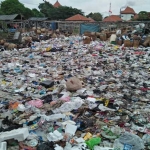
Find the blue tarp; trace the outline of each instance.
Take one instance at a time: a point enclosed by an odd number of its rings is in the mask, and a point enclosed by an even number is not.
[[[16,32],[16,29],[8,29],[9,32]]]
[[[98,24],[81,24],[80,27],[80,34],[82,34],[87,31],[92,32],[99,32],[100,30],[100,25]]]
[[[50,22],[50,27],[52,30],[56,30],[57,28],[57,23],[56,22],[52,22],[51,24]]]

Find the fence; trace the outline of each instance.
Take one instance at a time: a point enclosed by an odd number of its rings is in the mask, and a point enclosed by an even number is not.
[[[21,22],[17,22],[17,24],[21,25],[22,28],[26,28],[31,29],[33,26],[45,28],[50,28],[50,24],[54,23],[58,24],[56,26],[60,29],[73,32],[73,33],[78,34],[79,34],[81,30],[80,31],[81,24],[87,25],[91,24],[92,25],[97,25],[101,28],[99,29],[106,29],[111,30],[118,28],[125,27],[129,26],[134,27],[134,26],[139,24],[140,23],[144,23],[146,26],[146,28],[150,28],[150,21],[137,21],[121,22],[98,22],[90,23],[82,22],[78,21],[78,22],[73,21],[75,22],[65,21],[37,21],[39,20],[33,21],[28,20],[24,20]],[[3,21],[7,23],[6,24],[10,23],[14,23],[9,21]]]
[[[62,22],[58,22],[58,28],[59,28],[63,30],[72,30],[73,32],[80,33],[80,27],[82,23],[90,25],[89,24],[99,25],[100,29],[104,29],[111,30],[119,28],[131,26],[133,28],[134,26],[139,24],[140,23],[144,23],[146,27],[146,28],[150,28],[150,21],[140,21],[124,22],[99,22],[93,23],[77,22],[69,22],[66,21]]]

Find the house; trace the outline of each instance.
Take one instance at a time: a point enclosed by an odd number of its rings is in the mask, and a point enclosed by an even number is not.
[[[66,19],[66,21],[81,21],[90,22],[90,19],[86,17],[79,14],[75,15],[71,17]]]
[[[61,5],[58,0],[57,0],[55,4],[53,6],[56,8],[60,7]]]
[[[132,17],[133,19],[136,14],[133,8],[127,6],[125,9],[126,10],[120,11],[120,16],[122,20],[128,21],[132,19]]]
[[[117,15],[112,15],[110,16],[109,16],[103,19],[103,22],[118,22],[123,20]]]

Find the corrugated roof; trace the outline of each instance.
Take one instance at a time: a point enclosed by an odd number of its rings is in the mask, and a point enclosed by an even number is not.
[[[57,1],[59,0],[57,0],[55,4],[53,6],[56,8],[60,7],[62,5]]]
[[[132,9],[134,8],[126,7],[127,8],[123,11],[121,11],[121,14],[136,14],[134,10]]]
[[[66,19],[66,21],[90,21],[89,18],[83,16],[79,14],[73,16],[71,17]]]
[[[32,17],[27,20],[34,21],[44,21],[49,19],[45,17]]]
[[[4,20],[2,21],[7,20],[15,20],[15,19],[18,15],[19,14],[15,14],[11,15],[0,15],[0,20]]]
[[[122,20],[119,16],[115,15],[112,15],[108,17],[104,19],[103,18],[103,22],[113,22],[122,21]]]

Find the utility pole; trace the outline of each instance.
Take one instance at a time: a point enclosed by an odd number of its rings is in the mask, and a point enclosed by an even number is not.
[[[22,14],[20,14],[21,16],[21,30],[22,28]]]
[[[110,2],[109,14],[109,17],[112,13],[111,8],[111,4]]]

